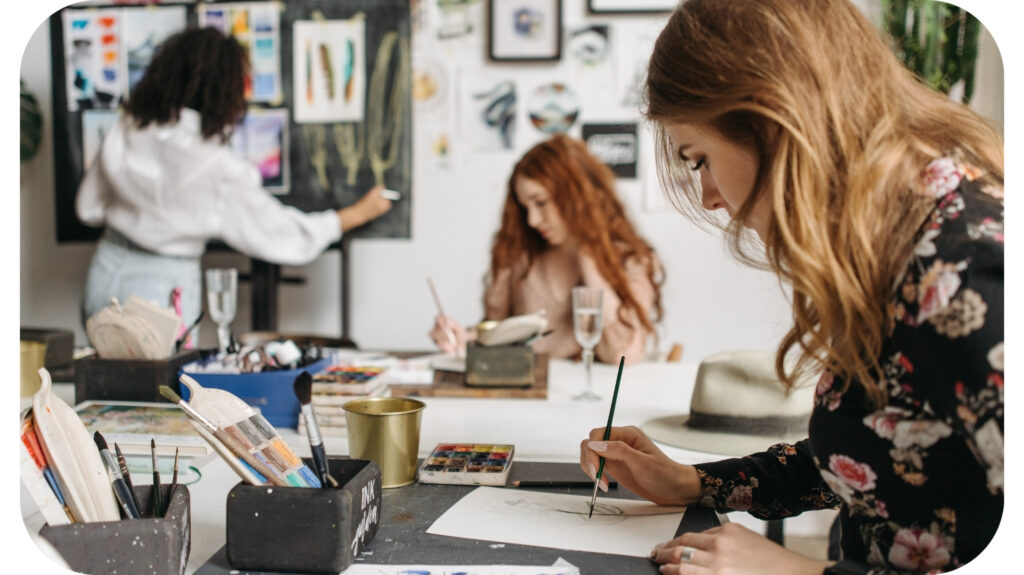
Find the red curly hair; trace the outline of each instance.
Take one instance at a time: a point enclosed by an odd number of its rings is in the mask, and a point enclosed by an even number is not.
[[[592,155],[582,141],[559,134],[531,148],[517,163],[509,179],[500,228],[494,237],[489,278],[494,279],[499,271],[513,267],[525,255],[527,264],[519,281],[523,279],[537,256],[549,247],[547,241],[527,223],[526,209],[519,202],[515,190],[518,179],[522,177],[537,182],[547,190],[569,232],[583,248],[588,249],[601,275],[611,286],[622,303],[619,312],[620,320],[629,324],[624,314],[625,310],[632,309],[645,329],[653,334],[653,324],[662,318],[660,287],[664,280],[664,272],[652,248],[636,231],[614,191],[615,175],[606,165]],[[654,289],[654,300],[650,313],[645,312],[629,288],[623,262],[633,257],[645,265],[647,276]]]

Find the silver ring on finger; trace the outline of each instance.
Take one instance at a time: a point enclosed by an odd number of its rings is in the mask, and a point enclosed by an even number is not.
[[[694,553],[696,550],[695,548],[687,546],[683,546],[680,553],[680,562],[690,562]]]

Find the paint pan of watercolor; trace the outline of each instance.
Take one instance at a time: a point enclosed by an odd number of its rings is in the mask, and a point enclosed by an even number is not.
[[[418,479],[421,483],[467,485],[503,486],[507,481],[513,460],[514,446],[510,445],[441,443],[437,445],[428,457],[424,459],[419,469]]]

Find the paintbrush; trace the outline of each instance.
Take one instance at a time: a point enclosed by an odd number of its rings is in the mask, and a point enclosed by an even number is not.
[[[236,457],[241,459],[274,485],[287,486],[288,484],[262,462],[257,459],[232,437],[193,408],[189,403],[184,400],[168,386],[162,385],[159,389],[162,396],[180,406],[184,412],[205,429]],[[224,453],[218,451],[224,458]],[[243,479],[248,479],[243,475]]]
[[[308,438],[315,470],[319,477],[322,487],[326,487],[334,481],[330,475],[326,455],[317,421],[311,403],[311,397],[313,378],[307,371],[302,371],[296,378],[292,386],[301,406],[301,411],[305,418]]]
[[[154,517],[161,517],[163,508],[162,501],[161,486],[156,451],[155,440],[151,438],[151,455],[153,472],[152,497],[152,509]]]
[[[164,513],[165,515],[170,504],[170,500],[173,496],[173,494],[178,482],[178,463],[179,449],[176,445],[175,452],[174,461],[173,463],[172,480],[168,496],[167,504],[164,509]]]
[[[114,443],[115,451],[115,457],[122,476],[125,482],[128,487],[133,499],[133,501],[137,509],[139,508],[139,504],[134,492],[134,488],[126,460],[117,443]]]
[[[93,437],[100,454],[101,458],[111,477],[111,484],[114,494],[124,511],[127,518],[132,519],[136,519],[140,517],[140,513],[135,504],[134,498],[122,475],[117,463],[114,459],[109,450],[106,442],[100,432],[96,431]]]
[[[614,390],[606,427],[603,436],[604,441],[608,440],[610,436],[615,408],[623,370],[625,357],[621,356]],[[600,481],[602,476],[605,463],[605,459],[603,456],[599,458],[599,467],[595,476],[592,497],[590,503],[590,511],[588,515],[588,519],[592,517]]]
[[[190,391],[189,403],[195,410],[201,413],[217,427],[229,435],[251,455],[262,462],[288,485],[296,487],[322,487],[314,472],[295,454],[266,419],[261,414],[232,393],[221,389],[205,388],[189,375],[182,373],[179,377],[181,384]]]

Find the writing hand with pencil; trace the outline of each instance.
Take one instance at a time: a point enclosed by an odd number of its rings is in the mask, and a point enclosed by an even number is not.
[[[607,436],[605,427],[592,429],[589,438],[581,442],[580,466],[584,472],[594,480],[600,465],[600,458],[604,458],[605,463],[600,485],[601,491],[607,491],[607,474],[613,476],[622,486],[659,505],[684,505],[698,502],[700,495],[700,482],[694,467],[677,463],[664,454],[640,429],[634,426],[611,428]]]
[[[469,335],[464,327],[455,320],[445,315],[438,315],[435,319],[435,323],[429,334],[431,338],[441,351],[447,354],[459,357],[464,355]]]

